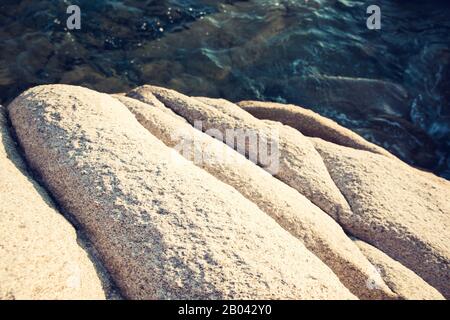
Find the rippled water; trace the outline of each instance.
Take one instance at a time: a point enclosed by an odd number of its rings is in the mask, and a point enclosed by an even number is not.
[[[45,83],[67,83],[84,85],[105,92],[124,91],[137,85],[149,83],[171,87],[187,94],[220,97],[235,101],[246,99],[260,99],[287,102],[303,105],[334,119],[393,152],[411,164],[425,168],[450,179],[450,6],[444,1],[376,1],[382,11],[382,30],[374,31],[366,29],[366,7],[375,1],[324,0],[251,0],[247,1],[169,0],[140,1],[122,0],[37,1],[0,0],[0,99],[4,104],[29,86]],[[82,11],[82,30],[69,32],[65,29],[66,9],[69,4],[78,4]]]

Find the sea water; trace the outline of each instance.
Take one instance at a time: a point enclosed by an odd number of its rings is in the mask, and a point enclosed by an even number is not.
[[[0,103],[5,104],[25,89],[35,85],[49,83],[65,83],[81,85],[105,92],[121,92],[146,83],[169,87],[190,95],[221,97],[233,101],[255,99],[294,103],[314,110],[339,122],[389,150],[411,164],[450,178],[450,7],[447,1],[412,1],[286,0],[215,1],[211,0],[102,0],[59,1],[0,0]],[[66,11],[69,5],[79,5],[81,12],[81,29],[68,31],[66,22],[68,15]],[[381,14],[381,28],[373,31],[367,28],[367,7],[373,4],[379,5]]]

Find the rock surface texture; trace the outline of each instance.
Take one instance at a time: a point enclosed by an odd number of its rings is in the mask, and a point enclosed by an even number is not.
[[[324,261],[339,277],[341,281],[356,295],[361,298],[370,299],[392,298],[396,297],[377,274],[375,269],[346,235],[338,224],[330,217],[294,189],[273,177],[268,173],[240,154],[221,142],[196,129],[188,124],[163,112],[156,106],[150,103],[146,104],[136,100],[124,97],[117,97],[122,103],[130,109],[140,123],[154,135],[167,145],[176,148],[185,157],[217,178],[233,187],[248,199],[258,205],[260,209],[276,220],[281,226],[303,242],[307,248]],[[370,291],[366,285],[370,281],[376,284]]]
[[[0,299],[104,298],[101,282],[94,269],[94,263],[105,266],[124,298],[140,299],[441,299],[450,297],[450,182],[410,167],[386,151],[330,120],[297,106],[251,101],[235,104],[225,100],[187,96],[172,90],[153,86],[141,86],[124,95],[108,95],[79,87],[64,85],[49,85],[28,89],[9,105],[7,115],[0,114],[1,135],[0,152]],[[90,243],[98,256],[95,260],[77,245],[77,234],[71,225],[55,208],[49,194],[64,214],[76,222],[79,234]],[[7,121],[13,126],[15,135],[11,136]],[[27,163],[20,160],[18,144]],[[30,177],[37,177],[41,186]]]
[[[79,87],[55,85],[37,87],[26,91],[8,106],[9,114],[30,166],[39,173],[48,188],[64,209],[73,214],[84,227],[125,297],[136,299],[284,298],[289,299],[355,299],[332,271],[297,239],[288,233],[254,204],[231,187],[223,183],[174,152],[142,127],[125,106],[110,96]]]
[[[281,180],[301,193],[326,212],[334,217],[338,217],[341,213],[351,210],[331,178],[320,156],[308,139],[299,132],[287,126],[283,128],[274,127],[257,119],[236,105],[225,100],[202,98],[192,98],[171,90],[159,87],[146,85],[135,89],[131,93],[134,97],[137,93],[150,92],[174,112],[183,117],[190,123],[206,132],[222,141],[235,142],[231,146],[243,154],[248,155],[252,160],[252,154],[246,140],[242,141],[230,139],[230,135],[238,135],[237,129],[257,136],[260,141],[267,141],[267,145],[276,140],[277,159],[276,163],[261,161],[259,151],[254,159],[256,163],[265,167]]]
[[[356,239],[356,243],[361,250],[373,264],[384,280],[401,299],[418,300],[424,299],[435,300],[441,300],[445,298],[434,288],[427,283],[413,272],[381,251],[365,242]],[[373,283],[372,285],[377,285]]]
[[[316,148],[322,156],[334,180],[352,207],[352,214],[340,217],[340,223],[354,235],[374,245],[415,272],[447,297],[450,296],[450,202],[450,183],[443,179],[408,166],[398,160],[389,158],[369,152],[336,145],[313,137]]]
[[[104,299],[105,295],[99,278],[93,264],[89,259],[87,253],[78,245],[76,231],[55,208],[47,193],[26,173],[26,167],[9,132],[4,108],[0,106],[0,300],[7,299]]]

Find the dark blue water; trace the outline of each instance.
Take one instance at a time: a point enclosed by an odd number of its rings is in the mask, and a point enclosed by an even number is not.
[[[106,92],[125,91],[137,85],[148,83],[169,87],[191,95],[222,97],[230,100],[257,99],[295,103],[315,110],[358,132],[370,140],[389,149],[407,162],[450,178],[450,5],[445,1],[436,1],[256,0],[243,1],[181,0],[130,1],[124,0],[35,1],[0,0],[0,100],[5,104],[27,87],[45,83],[66,83],[82,85]],[[78,4],[82,12],[82,29],[71,32],[65,29],[67,16],[66,9],[69,4]],[[366,7],[371,4],[380,5],[382,15],[382,29],[375,31],[366,29]]]

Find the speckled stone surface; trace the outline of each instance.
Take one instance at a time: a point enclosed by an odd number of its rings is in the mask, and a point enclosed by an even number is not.
[[[225,100],[186,96],[174,91],[154,86],[142,86],[128,93],[112,96],[76,86],[48,85],[27,90],[7,107],[9,114],[0,106],[0,287],[0,299],[101,299],[106,298],[163,299],[439,299],[449,297],[450,269],[450,200],[450,182],[409,166],[387,152],[332,121],[299,107],[251,101],[234,104]],[[266,142],[277,142],[279,168],[270,167],[274,163],[264,163],[258,152],[255,163],[245,158],[252,153],[249,142],[239,138],[247,131],[255,132]],[[233,147],[235,151],[222,141],[230,132],[237,129]],[[119,292],[104,280],[110,276],[118,286]],[[18,141],[25,154],[19,153]]]
[[[342,283],[346,285],[354,294],[363,299],[385,299],[396,297],[379,277],[374,268],[333,219],[295,190],[272,176],[249,160],[223,143],[196,129],[187,123],[171,116],[150,101],[147,104],[127,97],[115,97],[131,110],[138,121],[156,137],[169,146],[173,147],[190,160],[220,180],[232,186],[248,199],[258,205],[260,209],[272,217],[285,229],[302,241],[306,247],[324,261],[339,277]],[[370,281],[377,285],[370,288],[366,285]]]
[[[416,300],[441,300],[445,299],[438,291],[427,283],[412,271],[376,248],[360,240],[355,240],[355,242],[361,250],[376,267],[384,280],[389,286],[401,299]]]
[[[144,129],[126,107],[110,96],[79,87],[57,85],[36,87],[25,92],[8,107],[10,117],[29,164],[40,174],[48,189],[64,209],[73,214],[85,228],[88,236],[95,245],[108,269],[126,297],[138,299],[258,298],[319,299],[355,299],[334,273],[299,241],[233,188],[223,183],[183,158]]]
[[[264,141],[276,140],[277,144],[279,162],[275,171],[275,176],[304,195],[320,208],[335,218],[350,209],[345,199],[333,182],[321,158],[309,140],[298,131],[287,126],[283,129],[271,126],[257,119],[236,105],[225,100],[203,98],[192,98],[171,90],[159,87],[146,85],[133,90],[131,94],[148,91],[164,104],[193,125],[201,121],[202,129],[218,131],[226,138],[227,130],[245,130],[256,134]],[[238,140],[235,148],[243,154],[250,153],[247,144],[240,146]],[[257,162],[262,166],[266,164]]]
[[[450,201],[450,182],[425,172],[413,168],[398,160],[369,152],[336,145],[317,138],[312,138],[316,148],[322,156],[333,179],[351,205],[352,211],[350,215],[341,216],[340,223],[355,236],[372,244],[416,273],[448,298],[450,294]]]
[[[99,277],[87,254],[77,243],[77,235],[74,229],[56,209],[45,191],[26,173],[26,166],[17,151],[17,147],[10,135],[4,109],[0,105],[0,300],[7,299],[104,299],[105,297]]]

